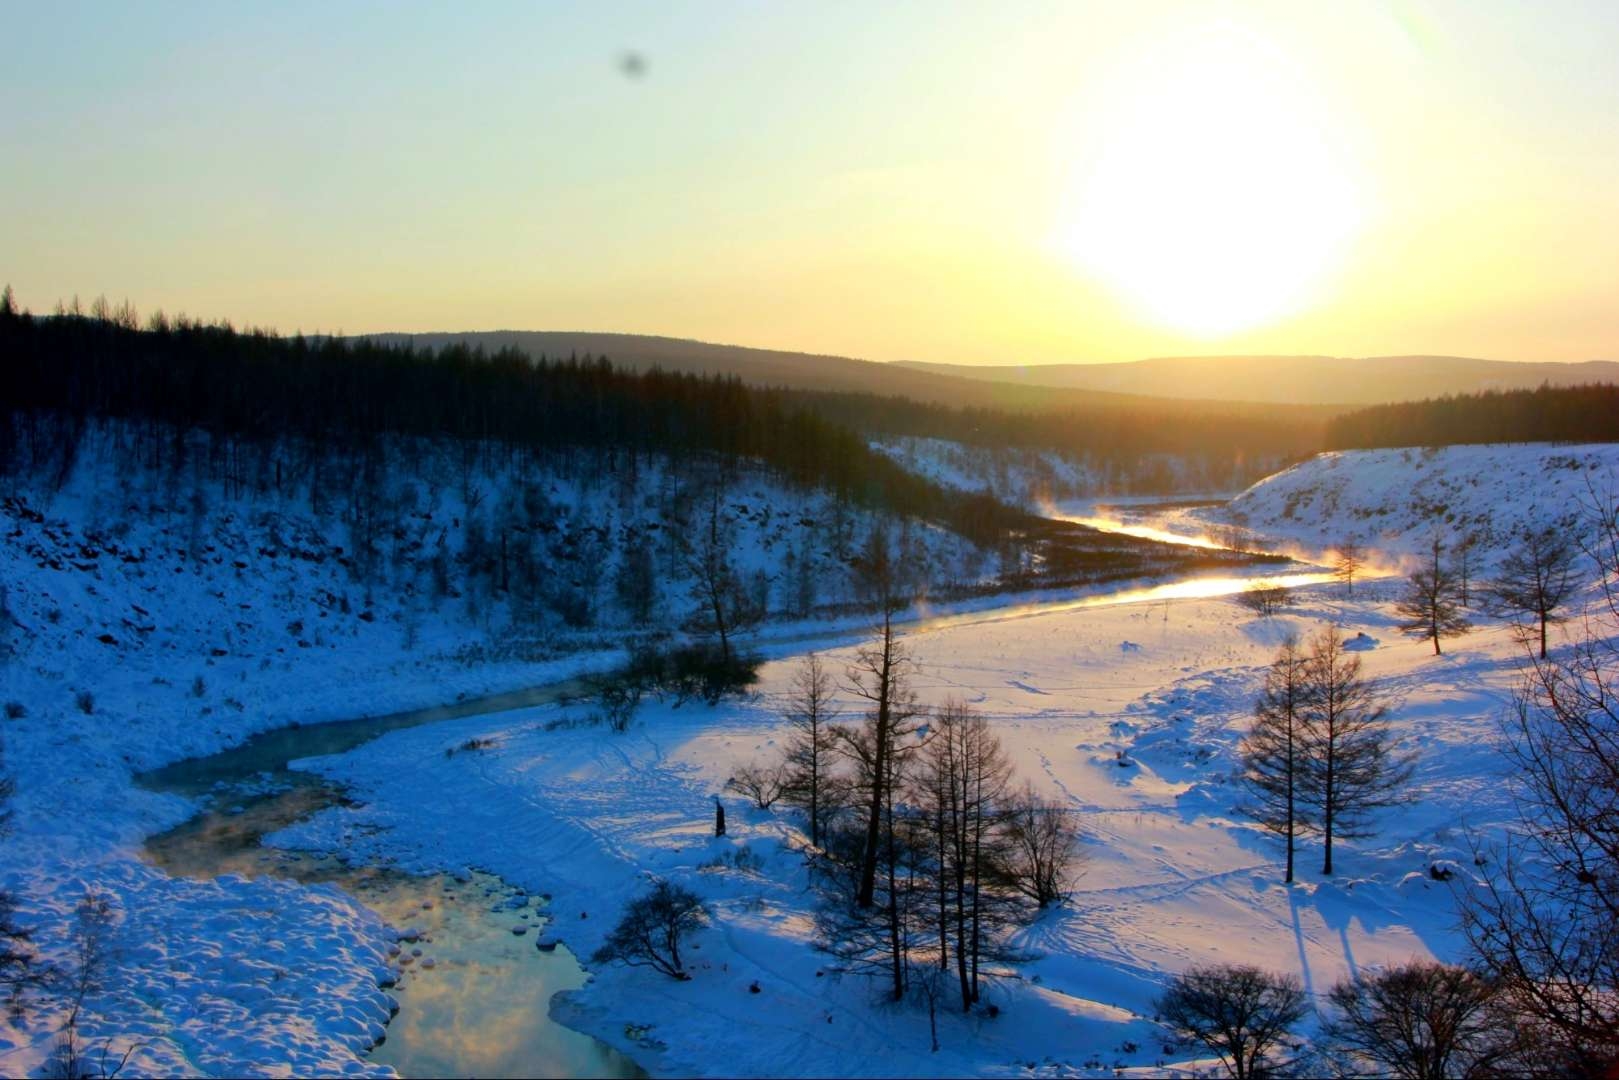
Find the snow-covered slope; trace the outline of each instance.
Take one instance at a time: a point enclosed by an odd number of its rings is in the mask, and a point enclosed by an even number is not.
[[[656,879],[691,887],[714,911],[714,925],[694,938],[689,981],[677,982],[643,968],[600,967],[586,987],[554,1001],[553,1015],[626,1051],[656,1075],[1045,1076],[1212,1075],[1212,1064],[1151,1019],[1168,974],[1196,962],[1246,962],[1294,974],[1316,995],[1356,972],[1418,956],[1462,957],[1453,889],[1429,876],[1435,862],[1467,868],[1471,830],[1489,838],[1512,813],[1494,738],[1517,675],[1518,645],[1497,625],[1454,643],[1442,659],[1398,635],[1386,604],[1345,600],[1331,588],[1300,593],[1285,616],[1256,619],[1228,599],[984,617],[906,636],[925,673],[916,682],[924,702],[965,701],[988,717],[1022,778],[1076,813],[1085,833],[1083,874],[1070,904],[1028,917],[1013,939],[1033,959],[987,991],[995,1015],[940,1008],[938,1051],[931,1049],[926,1007],[882,1001],[882,988],[860,977],[830,978],[828,957],[814,947],[815,899],[801,819],[781,807],[755,811],[725,789],[739,765],[774,761],[790,731],[782,715],[795,661],[771,662],[762,671],[762,698],[713,708],[649,704],[625,735],[553,724],[568,710],[550,706],[393,733],[353,753],[308,764],[348,783],[361,805],[327,811],[275,838],[282,845],[354,852],[423,872],[483,864],[520,888],[551,893],[560,918],[546,930],[583,956],[602,942],[622,905]],[[1305,636],[1332,623],[1353,640],[1387,700],[1401,745],[1420,752],[1417,776],[1402,807],[1379,816],[1374,837],[1337,846],[1338,874],[1321,875],[1319,840],[1302,845],[1299,881],[1283,885],[1278,842],[1239,812],[1236,747],[1277,642],[1290,630]],[[422,801],[397,780],[404,762],[444,797]],[[713,798],[728,799],[728,835],[712,836]],[[852,660],[850,647],[822,654],[834,672]],[[841,693],[843,716],[857,715],[863,703]],[[445,753],[471,741],[485,748],[475,754]]]
[[[1137,455],[1124,460],[1104,460],[1090,455],[1023,447],[990,447],[935,438],[894,437],[871,441],[871,447],[912,471],[951,489],[987,494],[1038,512],[1046,512],[1057,502],[1103,495],[1124,496],[1140,493],[1168,494],[1234,490],[1262,474],[1262,462],[1246,462],[1235,476],[1194,456],[1159,453]]]
[[[1583,530],[1593,499],[1619,489],[1619,444],[1567,445],[1541,444],[1487,445],[1327,452],[1257,483],[1226,506],[1189,511],[1188,517],[1205,523],[1243,526],[1261,537],[1321,553],[1350,540],[1392,560],[1408,559],[1426,550],[1436,531],[1448,547],[1473,536],[1483,569],[1496,560],[1515,534],[1527,527]]]
[[[110,903],[118,980],[87,1001],[79,1029],[89,1043],[115,1038],[114,1054],[138,1040],[131,1072],[238,1075],[273,1067],[304,1075],[379,1071],[361,1056],[383,1032],[386,929],[379,918],[333,889],[227,878],[208,883],[171,878],[140,860],[142,839],[188,818],[194,805],[135,787],[132,773],[221,749],[267,728],[391,712],[530,685],[619,661],[630,623],[612,586],[632,537],[651,536],[657,583],[651,626],[678,627],[695,604],[678,542],[706,512],[684,478],[659,461],[642,461],[633,480],[468,463],[456,447],[413,446],[380,472],[370,505],[380,516],[357,515],[355,493],[338,483],[287,483],[280,492],[243,493],[237,480],[212,476],[210,446],[199,437],[188,469],[151,471],[135,462],[116,424],[88,431],[68,476],[7,479],[0,491],[0,737],[16,788],[11,835],[0,841],[0,888],[12,891],[44,963],[61,961],[69,953],[75,906],[89,890]],[[725,491],[718,513],[740,576],[777,615],[800,604],[841,604],[850,594],[842,546],[858,544],[876,519],[819,493],[790,490],[762,474],[742,473]],[[43,997],[22,1021],[0,1016],[0,1075],[20,1075],[41,1067],[63,1016],[61,1002]],[[911,553],[941,580],[976,580],[986,556],[957,536],[929,526],[897,522]],[[534,589],[518,585],[521,552],[538,563]],[[504,549],[511,588],[494,588]]]

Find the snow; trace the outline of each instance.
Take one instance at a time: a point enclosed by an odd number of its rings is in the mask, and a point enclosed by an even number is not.
[[[938,1055],[930,1052],[925,1014],[875,1003],[879,991],[854,978],[831,982],[810,942],[813,901],[799,848],[805,840],[789,812],[751,810],[723,790],[736,766],[778,751],[785,734],[780,704],[794,661],[767,664],[759,699],[717,708],[648,706],[626,736],[546,725],[559,711],[549,707],[394,733],[350,755],[306,763],[351,785],[363,806],[328,811],[275,837],[276,844],[350,850],[419,871],[476,862],[521,887],[551,891],[560,919],[549,929],[581,956],[598,946],[624,902],[657,876],[694,888],[715,910],[717,926],[699,935],[693,981],[678,984],[640,969],[603,968],[586,988],[557,1000],[553,1014],[631,1054],[654,1074],[1014,1075],[1030,1063],[1102,1075],[1116,1062],[1156,1069],[1166,1035],[1149,1017],[1167,974],[1198,961],[1239,960],[1297,973],[1315,993],[1360,969],[1419,956],[1459,956],[1452,891],[1427,875],[1437,860],[1466,871],[1470,830],[1490,831],[1510,817],[1492,744],[1520,654],[1509,632],[1499,626],[1461,640],[1441,659],[1395,634],[1383,604],[1347,602],[1327,589],[1310,592],[1285,618],[1250,619],[1227,599],[1133,605],[1051,613],[915,632],[907,640],[925,666],[918,684],[928,702],[960,698],[990,716],[1021,773],[1082,812],[1087,866],[1072,904],[1030,922],[1018,941],[1040,957],[993,994],[999,1018],[946,1018]],[[1422,756],[1411,804],[1387,815],[1375,840],[1338,846],[1339,874],[1321,879],[1316,845],[1303,846],[1298,884],[1282,886],[1278,845],[1234,812],[1233,750],[1261,674],[1284,630],[1308,631],[1331,622],[1380,642],[1361,655],[1395,702],[1395,728]],[[442,798],[420,801],[396,784],[401,772],[420,776]],[[761,861],[758,872],[740,872],[715,863],[745,846]],[[444,747],[475,736],[497,740],[481,754],[444,757]],[[714,796],[728,798],[728,837],[711,837]],[[847,646],[823,654],[835,671],[851,657]],[[1136,767],[1116,766],[1122,748]]]
[[[1619,444],[1511,444],[1332,452],[1320,454],[1256,484],[1224,507],[1195,509],[1183,515],[1191,523],[1250,526],[1283,543],[1281,549],[1320,555],[1347,539],[1408,564],[1426,550],[1436,530],[1449,545],[1471,534],[1478,538],[1486,569],[1520,529],[1526,526],[1579,533],[1589,516],[1588,506],[1614,490],[1619,476]]]
[[[8,481],[0,499],[0,702],[23,715],[0,719],[6,769],[17,781],[11,834],[1,841],[0,886],[19,897],[18,922],[32,929],[42,961],[62,965],[70,954],[73,911],[87,890],[108,899],[115,914],[108,934],[118,978],[85,1007],[80,1032],[95,1048],[111,1038],[114,1056],[138,1042],[125,1074],[387,1074],[363,1058],[389,1016],[385,926],[376,915],[338,892],[277,881],[172,879],[140,859],[142,840],[190,818],[197,802],[139,788],[134,773],[224,749],[266,729],[406,710],[532,686],[621,662],[626,634],[604,595],[597,599],[605,624],[576,629],[487,597],[433,600],[418,560],[391,558],[447,535],[454,551],[475,515],[490,526],[502,502],[526,497],[507,474],[461,470],[454,448],[417,447],[415,466],[383,475],[384,498],[407,524],[380,544],[395,567],[378,586],[358,585],[347,563],[356,546],[331,490],[318,513],[307,487],[272,497],[233,498],[201,472],[155,473],[132,462],[118,424],[89,430],[74,468],[59,489],[43,481]],[[870,530],[871,516],[743,472],[722,507],[741,573],[753,577],[793,556],[815,561],[823,603],[846,600],[836,545]],[[542,494],[552,520],[585,531],[658,522],[678,484],[653,460],[629,488],[575,475],[530,473],[522,486]],[[21,1074],[41,1067],[65,1013],[62,1001],[43,997],[23,1020],[0,1018],[0,1074]],[[914,550],[947,573],[975,580],[984,556],[954,535],[922,525],[911,530]],[[678,622],[688,589],[677,568],[667,569],[658,615]],[[589,565],[588,579],[605,595],[617,551],[610,548]],[[786,604],[784,585],[771,581],[772,610]],[[191,460],[206,462],[209,446],[199,435]]]
[[[929,437],[892,436],[871,440],[870,447],[908,469],[945,487],[966,492],[994,494],[999,499],[1041,513],[1057,502],[1107,495],[1111,501],[1134,498],[1131,492],[1178,493],[1205,492],[1213,487],[1245,484],[1280,462],[1244,461],[1228,471],[1217,469],[1197,454],[1143,453],[1123,461],[1106,456],[1032,447],[993,447]]]
[[[700,893],[717,917],[695,940],[693,979],[679,984],[642,968],[607,967],[551,1004],[553,1016],[622,1050],[656,1075],[1112,1075],[1114,1065],[1158,1073],[1201,1063],[1150,1018],[1167,975],[1197,961],[1239,960],[1297,974],[1318,995],[1349,973],[1414,956],[1460,957],[1454,891],[1472,881],[1471,836],[1490,836],[1512,817],[1495,728],[1517,679],[1521,650],[1509,629],[1487,621],[1440,656],[1397,632],[1385,589],[1306,586],[1283,616],[1257,619],[1229,599],[1188,596],[1104,607],[983,601],[980,615],[923,620],[908,633],[924,701],[963,700],[988,715],[1022,775],[1082,813],[1086,869],[1071,903],[1029,921],[1018,941],[1038,957],[992,991],[999,1017],[941,1015],[940,1052],[930,1052],[926,1014],[877,1002],[879,990],[851,977],[833,980],[816,950],[801,828],[787,810],[754,811],[724,791],[735,767],[781,750],[781,700],[802,645],[773,646],[755,698],[714,707],[648,702],[627,734],[553,724],[565,707],[528,708],[399,730],[349,753],[302,763],[347,783],[356,799],[282,831],[273,842],[433,872],[482,868],[552,903],[544,937],[587,957],[651,876],[673,878]],[[89,453],[61,493],[6,493],[0,566],[17,654],[0,669],[0,696],[28,710],[0,727],[18,790],[0,886],[14,890],[47,958],[64,958],[74,905],[87,887],[113,900],[117,984],[92,997],[84,1035],[139,1044],[128,1074],[375,1074],[389,1071],[363,1056],[388,1018],[394,930],[337,890],[269,879],[171,879],[139,859],[142,838],[188,818],[197,804],[135,787],[134,771],[222,748],[269,727],[391,711],[532,684],[614,658],[612,629],[542,635],[543,662],[491,657],[487,624],[508,616],[450,605],[434,618],[419,593],[379,588],[368,599],[336,559],[235,560],[280,535],[316,535],[324,528],[300,496],[268,521],[208,490],[201,521],[171,511],[159,478],[114,473],[110,457]],[[1279,844],[1235,812],[1234,752],[1263,671],[1283,633],[1338,624],[1390,699],[1396,732],[1421,755],[1410,802],[1383,814],[1375,838],[1337,845],[1338,874],[1323,879],[1314,842],[1302,846],[1299,882],[1282,886]],[[1612,447],[1465,448],[1324,455],[1252,488],[1234,506],[1266,540],[1329,548],[1346,526],[1391,562],[1420,550],[1434,514],[1500,536],[1518,519],[1558,521],[1619,462]],[[61,1013],[46,1003],[22,1020],[0,1019],[0,1073],[39,1069]],[[757,487],[747,517],[777,522],[802,508],[790,494]],[[558,482],[556,501],[598,513],[610,497]],[[840,672],[859,635],[833,631],[822,655]],[[750,547],[759,568],[797,541],[790,532]],[[713,796],[727,798],[729,836],[712,838]],[[448,488],[418,503],[422,513],[453,514]],[[941,559],[972,556],[935,537]],[[1198,509],[1180,513],[1191,527],[1215,518]],[[308,649],[286,627],[302,619]]]

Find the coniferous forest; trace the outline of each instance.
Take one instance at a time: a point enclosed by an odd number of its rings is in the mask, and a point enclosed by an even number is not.
[[[1619,442],[1619,387],[1608,383],[1567,387],[1542,386],[1533,390],[1491,391],[1369,407],[1335,417],[1326,424],[1325,448],[1333,450],[1514,442]]]

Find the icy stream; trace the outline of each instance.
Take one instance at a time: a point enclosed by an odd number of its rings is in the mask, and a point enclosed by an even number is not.
[[[392,990],[400,1009],[370,1059],[393,1067],[404,1076],[520,1076],[644,1077],[632,1060],[594,1039],[557,1024],[547,1015],[551,995],[583,985],[586,975],[564,945],[540,951],[546,898],[524,896],[493,876],[478,874],[415,876],[332,857],[263,847],[261,838],[343,800],[343,791],[320,777],[288,766],[300,758],[346,751],[387,732],[468,715],[548,703],[579,687],[575,681],[384,717],[269,731],[230,751],[169,766],[138,778],[146,787],[202,798],[206,809],[181,826],[147,840],[147,858],[171,874],[203,878],[264,875],[338,887],[408,934],[398,945],[398,981]]]
[[[300,759],[347,752],[392,730],[553,702],[582,688],[575,680],[387,716],[273,730],[217,755],[180,762],[138,777],[144,787],[203,799],[204,810],[181,826],[147,840],[147,858],[170,873],[207,879],[224,875],[271,876],[337,887],[411,934],[400,946],[395,996],[401,1007],[371,1059],[392,1066],[405,1076],[439,1075],[628,1077],[645,1075],[633,1061],[600,1042],[555,1023],[547,1013],[552,994],[582,985],[587,976],[564,945],[541,952],[545,897],[525,897],[495,877],[473,873],[419,877],[373,866],[353,865],[343,857],[264,848],[261,838],[345,800],[343,790],[314,774],[290,767]],[[911,633],[1039,615],[1061,610],[1234,594],[1249,586],[1255,577],[1205,577],[936,614],[923,611],[905,629]],[[1332,575],[1314,571],[1268,576],[1289,587],[1324,582]],[[1140,529],[1091,517],[1086,524],[1141,535]],[[1210,547],[1208,540],[1157,533],[1155,537]],[[807,636],[791,635],[761,644],[792,647]]]

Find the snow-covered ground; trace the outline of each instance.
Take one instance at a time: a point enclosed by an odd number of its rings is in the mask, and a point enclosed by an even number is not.
[[[1190,510],[1179,516],[1180,529],[1195,532],[1218,526],[1250,527],[1268,539],[1281,541],[1280,547],[1320,556],[1346,540],[1406,562],[1426,551],[1436,532],[1447,546],[1474,536],[1485,570],[1523,528],[1555,528],[1571,534],[1585,528],[1590,506],[1612,493],[1619,478],[1619,444],[1513,444],[1330,452],[1319,455],[1257,483],[1226,506]]]
[[[1228,599],[1189,599],[959,621],[910,634],[925,701],[959,697],[990,716],[1022,774],[1083,813],[1088,863],[1072,903],[1029,923],[1019,940],[1039,957],[994,991],[999,1017],[945,1018],[936,1055],[924,1013],[877,1003],[877,988],[820,975],[798,825],[787,812],[753,812],[732,798],[730,835],[712,838],[712,800],[739,764],[778,752],[785,732],[779,701],[797,658],[778,648],[754,700],[715,707],[646,704],[629,733],[554,726],[557,706],[476,717],[402,731],[313,766],[350,784],[358,805],[325,811],[276,839],[425,870],[481,867],[553,901],[553,932],[587,956],[651,873],[687,883],[716,909],[715,926],[698,936],[693,980],[676,984],[646,969],[605,968],[552,1012],[627,1052],[655,1074],[1109,1074],[1116,1063],[1154,1071],[1196,1055],[1166,1046],[1149,1006],[1168,974],[1198,960],[1244,960],[1299,974],[1318,993],[1349,971],[1414,955],[1459,956],[1452,893],[1425,873],[1436,858],[1468,866],[1467,833],[1490,833],[1512,815],[1494,743],[1496,720],[1516,680],[1520,646],[1496,624],[1449,643],[1443,658],[1394,631],[1385,588],[1305,589],[1286,616],[1257,620]],[[0,874],[48,957],[63,957],[75,900],[89,887],[113,900],[118,983],[93,998],[83,1034],[140,1043],[130,1073],[350,1073],[382,1070],[362,1057],[387,1018],[388,934],[380,919],[332,889],[272,881],[170,879],[138,859],[141,838],[188,817],[193,804],[133,787],[132,771],[221,748],[267,727],[387,711],[520,685],[613,657],[604,650],[540,663],[466,658],[485,633],[475,617],[417,618],[386,589],[366,598],[334,560],[266,558],[238,568],[225,543],[253,552],[267,537],[221,499],[206,519],[127,510],[163,499],[86,471],[52,502],[7,503],[0,580],[21,635],[0,675],[0,697],[27,710],[0,725],[18,792]],[[1341,844],[1334,878],[1314,874],[1320,853],[1306,844],[1297,885],[1282,887],[1278,844],[1234,812],[1233,750],[1280,634],[1332,623],[1365,637],[1364,663],[1392,700],[1394,726],[1421,757],[1411,802],[1385,814],[1374,840]],[[1249,529],[1328,547],[1357,507],[1391,506],[1456,450],[1314,461],[1313,499],[1267,493],[1296,469],[1243,496]],[[1510,448],[1445,464],[1443,491],[1499,499],[1488,516],[1498,526],[1611,476],[1612,448]],[[45,1056],[61,1012],[43,1003],[23,1021],[0,1020],[0,1073],[33,1071]],[[1366,543],[1398,557],[1421,545],[1422,510],[1366,515]],[[746,845],[759,866],[741,871],[717,859]],[[855,640],[845,636],[825,656],[840,671]],[[475,735],[493,740],[481,750],[445,755]],[[1484,511],[1456,502],[1458,520]]]
[[[1082,812],[1087,868],[1071,904],[1028,923],[1017,940],[1040,957],[992,995],[999,1017],[946,1020],[939,1054],[931,1054],[925,1013],[878,1003],[880,987],[822,976],[828,959],[811,947],[813,899],[800,853],[804,837],[790,813],[753,811],[723,789],[738,765],[779,752],[785,733],[780,701],[795,661],[767,664],[758,701],[713,708],[649,706],[627,735],[548,726],[559,710],[544,708],[394,733],[354,753],[310,764],[352,786],[361,806],[328,811],[276,838],[282,845],[337,848],[421,870],[484,866],[520,887],[554,894],[555,932],[580,956],[598,946],[624,903],[654,875],[687,884],[714,906],[716,925],[698,936],[694,980],[679,984],[643,969],[606,968],[553,1012],[629,1053],[656,1075],[1026,1074],[1027,1068],[1106,1075],[1115,1062],[1152,1069],[1192,1055],[1163,1049],[1167,1034],[1148,1018],[1166,975],[1195,961],[1238,960],[1298,973],[1317,992],[1357,969],[1418,955],[1459,956],[1452,892],[1426,875],[1435,859],[1468,863],[1468,830],[1490,831],[1510,815],[1493,746],[1496,718],[1515,679],[1518,646],[1498,627],[1456,642],[1443,659],[1396,634],[1383,604],[1346,602],[1322,588],[1282,619],[1250,619],[1229,599],[1129,605],[940,629],[907,638],[926,670],[918,685],[929,703],[961,698],[991,717],[1021,774]],[[1322,879],[1317,846],[1304,846],[1299,883],[1283,887],[1278,844],[1234,812],[1233,751],[1260,677],[1282,633],[1331,623],[1369,638],[1363,660],[1392,699],[1399,736],[1422,755],[1410,804],[1386,815],[1375,840],[1339,847],[1337,875]],[[712,798],[719,794],[731,805],[728,837],[712,838]],[[759,867],[741,872],[718,862],[746,846]],[[444,754],[473,737],[492,741],[479,753]],[[851,657],[847,647],[824,654],[836,671]],[[1120,769],[1117,749],[1137,763]]]
[[[990,447],[935,438],[896,436],[871,441],[872,449],[887,456],[907,469],[952,489],[977,493],[989,493],[1000,499],[1041,513],[1060,502],[1103,495],[1129,498],[1134,493],[1193,492],[1246,483],[1258,475],[1259,462],[1248,462],[1241,478],[1214,469],[1198,457],[1165,453],[1142,454],[1123,462],[1050,449],[1015,447]]]
[[[609,585],[622,552],[610,541],[582,557],[599,625],[577,628],[491,595],[433,596],[430,554],[437,542],[459,557],[475,522],[491,537],[507,504],[538,493],[553,527],[609,536],[656,523],[666,536],[682,527],[661,515],[679,500],[679,482],[648,462],[633,486],[534,474],[515,492],[508,476],[460,469],[454,453],[419,455],[414,467],[384,475],[382,497],[401,525],[381,532],[378,575],[361,583],[351,569],[356,539],[333,490],[318,513],[305,486],[276,497],[233,498],[203,473],[154,473],[130,462],[115,426],[91,431],[65,484],[10,482],[0,495],[0,727],[5,771],[17,780],[10,834],[0,841],[0,888],[14,892],[43,962],[67,962],[76,906],[89,890],[111,903],[108,941],[118,976],[86,1003],[79,1030],[91,1047],[139,1045],[126,1073],[386,1072],[363,1059],[389,1017],[383,921],[334,890],[270,881],[172,879],[140,860],[141,841],[190,817],[196,804],[138,788],[133,773],[226,748],[264,729],[398,711],[523,687],[621,663],[626,634]],[[872,526],[870,515],[745,474],[728,491],[721,510],[743,580],[765,579],[773,612],[796,600],[786,567],[810,559],[818,603],[846,600],[838,537],[856,543]],[[41,1067],[65,1012],[61,999],[45,994],[22,1020],[0,1015],[0,1075],[19,1075]],[[910,531],[912,550],[946,573],[973,579],[986,557],[955,535],[919,525]],[[661,554],[658,620],[676,625],[692,602],[676,556]]]

